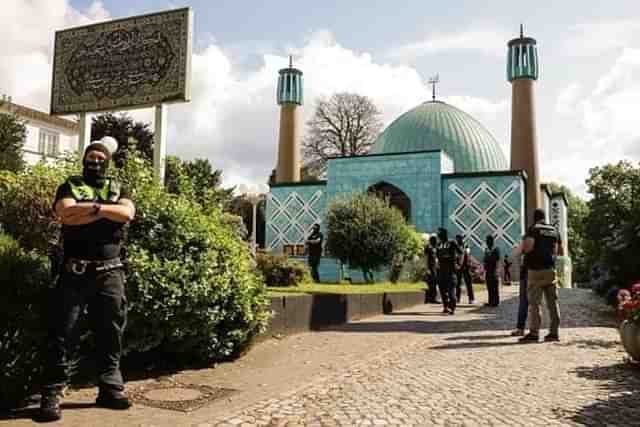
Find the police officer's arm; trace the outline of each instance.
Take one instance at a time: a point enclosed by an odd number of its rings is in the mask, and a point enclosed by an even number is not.
[[[55,203],[55,213],[60,217],[63,224],[68,225],[85,225],[97,221],[98,217],[94,214],[95,210],[93,204],[84,202],[78,203],[72,198],[62,198]]]
[[[121,198],[117,204],[101,204],[96,216],[99,218],[105,218],[115,222],[127,223],[133,220],[135,215],[135,207],[131,199]]]
[[[534,248],[535,242],[535,240],[532,236],[528,236],[523,240],[522,245],[522,251],[525,253],[530,253]]]

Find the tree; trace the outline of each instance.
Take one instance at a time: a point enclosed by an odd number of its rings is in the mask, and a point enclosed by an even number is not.
[[[114,162],[117,167],[121,167],[128,156],[129,152],[133,150],[139,152],[142,158],[149,161],[153,161],[153,154],[154,134],[149,124],[140,122],[134,122],[132,118],[126,113],[122,113],[117,116],[111,113],[106,113],[92,118],[91,141],[96,140],[106,136],[111,136],[115,138],[120,146],[114,156]]]
[[[233,198],[229,206],[229,211],[232,213],[241,217],[247,232],[247,238],[250,237],[252,230],[252,224],[253,208],[251,204],[244,196],[240,195]],[[260,247],[265,247],[266,219],[266,202],[263,198],[257,205],[256,228],[256,244]]]
[[[307,132],[303,142],[303,152],[305,168],[317,176],[325,172],[327,159],[331,157],[360,155],[368,153],[373,142],[382,128],[381,113],[374,103],[368,97],[350,93],[338,93],[333,95],[328,99],[322,98],[317,101],[315,113],[312,118],[307,124]]]
[[[589,212],[589,208],[587,202],[580,197],[576,195],[566,186],[555,183],[548,183],[549,187],[553,193],[560,192],[566,196],[568,204],[567,232],[568,236],[568,244],[569,254],[572,259],[575,275],[579,281],[588,281],[589,269],[589,263],[586,257],[585,246],[587,238],[586,223]]]
[[[9,170],[15,172],[22,170],[25,165],[23,158],[23,149],[27,134],[26,123],[14,114],[0,113],[0,170]]]
[[[610,164],[600,167],[592,168],[587,182],[588,190],[593,196],[588,203],[589,210],[585,226],[586,233],[589,237],[585,246],[588,259],[593,262],[604,262],[617,284],[625,286],[640,278],[640,264],[637,260],[637,254],[640,249],[640,239],[638,232],[640,223],[640,167],[626,161],[622,161],[616,164]]]
[[[390,206],[389,201],[367,193],[359,193],[348,197],[338,198],[330,203],[326,216],[327,238],[327,248],[330,253],[344,263],[348,263],[351,267],[361,269],[367,282],[373,282],[372,272],[391,265],[395,255],[406,252],[411,245],[407,241],[412,235],[405,229],[408,228],[400,211]]]
[[[165,184],[166,189],[171,193],[178,194],[187,194],[207,209],[214,207],[226,210],[230,207],[233,196],[233,188],[229,189],[225,189],[221,188],[222,170],[214,170],[208,159],[197,159],[190,161],[184,161],[175,156],[167,156],[166,161]]]

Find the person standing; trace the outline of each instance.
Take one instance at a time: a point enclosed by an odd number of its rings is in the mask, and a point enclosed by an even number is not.
[[[520,339],[521,342],[538,342],[541,323],[541,303],[544,296],[549,314],[550,320],[549,334],[543,340],[547,342],[559,340],[560,312],[559,308],[555,267],[555,257],[562,254],[562,244],[560,236],[555,227],[545,222],[545,212],[541,209],[535,209],[533,218],[535,222],[528,230],[523,246],[528,275],[529,329],[529,333]]]
[[[426,280],[428,289],[426,297],[428,303],[440,304],[437,298],[437,282],[438,270],[436,249],[438,244],[436,236],[430,236],[429,241],[425,249],[425,255],[427,266]]]
[[[443,312],[452,315],[455,313],[456,305],[455,284],[456,280],[455,273],[455,266],[457,258],[462,253],[455,241],[448,240],[448,231],[444,228],[440,228],[438,232],[439,241],[436,250],[438,265],[438,283],[443,305]]]
[[[486,238],[486,243],[487,247],[485,251],[484,258],[485,279],[488,293],[488,303],[484,305],[492,307],[497,307],[499,304],[499,296],[498,275],[497,271],[500,260],[500,253],[498,248],[494,246],[494,240],[493,236],[489,235]]]
[[[53,421],[61,418],[60,395],[69,379],[67,354],[77,341],[79,333],[77,326],[80,315],[88,308],[90,326],[95,336],[99,391],[96,401],[97,406],[113,409],[127,409],[131,404],[124,392],[124,383],[120,369],[123,333],[126,323],[125,275],[120,257],[124,225],[134,219],[135,208],[125,188],[114,179],[106,176],[107,166],[118,146],[114,138],[105,137],[88,145],[83,157],[83,176],[70,176],[57,190],[53,206],[62,223],[63,255],[59,277],[50,302],[47,345],[45,355],[42,383],[42,394],[39,415],[40,421]]]
[[[312,226],[312,231],[306,241],[308,253],[308,260],[311,270],[311,274],[313,279],[316,283],[320,282],[319,272],[318,270],[322,254],[323,236],[320,230],[320,225],[316,223]]]
[[[464,242],[462,235],[456,235],[456,243],[460,249],[462,254],[459,256],[456,274],[456,298],[459,303],[461,300],[461,296],[462,280],[464,279],[466,286],[468,300],[471,305],[475,304],[474,298],[474,294],[470,269],[470,262],[469,258],[470,254],[470,249]]]
[[[503,262],[503,277],[504,285],[509,286],[511,285],[511,272],[510,270],[512,263],[509,258],[510,257],[506,254],[505,254]]]
[[[515,257],[519,257],[520,261],[519,290],[519,301],[516,328],[511,334],[513,336],[524,336],[524,332],[528,313],[527,280],[527,271],[525,259],[522,250],[523,243],[526,236],[523,236],[520,244],[514,248],[512,255]]]

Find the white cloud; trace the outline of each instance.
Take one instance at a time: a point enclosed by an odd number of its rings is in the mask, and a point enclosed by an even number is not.
[[[582,23],[570,27],[568,36],[561,45],[562,50],[565,55],[575,56],[594,57],[599,56],[610,51],[623,48],[637,44],[640,39],[640,19],[636,18],[626,18],[614,20],[598,22]]]
[[[2,0],[2,25],[0,25],[0,59],[0,92],[12,95],[14,101],[48,111],[53,43],[55,31],[63,28],[86,24],[96,21],[107,19],[109,15],[100,1],[94,1],[86,11],[79,11],[70,6],[67,0]]]
[[[387,53],[389,57],[407,60],[427,55],[458,50],[470,50],[477,51],[485,55],[501,57],[500,58],[504,57],[506,48],[505,41],[509,39],[509,34],[491,30],[473,30],[460,32],[441,34],[434,34],[422,41],[411,43],[395,48]]]
[[[600,77],[594,90],[582,97],[578,96],[576,84],[572,85],[561,91],[557,101],[557,111],[566,113],[567,119],[575,119],[578,126],[573,133],[573,137],[565,144],[555,144],[552,150],[543,158],[542,167],[545,177],[558,179],[577,189],[586,190],[584,182],[588,175],[588,169],[594,166],[617,162],[622,159],[636,161],[640,160],[640,128],[638,120],[638,107],[640,103],[640,49],[624,49],[607,72]]]

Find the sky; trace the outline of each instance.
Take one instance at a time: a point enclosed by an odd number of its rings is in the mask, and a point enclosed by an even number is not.
[[[279,115],[275,97],[278,70],[287,66],[289,53],[305,76],[304,120],[310,119],[316,99],[344,90],[369,96],[381,111],[385,126],[404,112],[430,99],[429,77],[439,73],[438,98],[460,108],[479,119],[496,138],[508,159],[510,135],[511,86],[506,80],[506,42],[517,36],[522,22],[527,36],[538,39],[541,75],[535,86],[537,130],[542,180],[562,183],[587,198],[585,181],[590,168],[623,159],[640,161],[640,42],[640,1],[567,0],[530,2],[511,0],[434,2],[430,0],[393,2],[386,0],[315,1],[175,0],[1,0],[0,17],[0,93],[12,95],[14,102],[49,111],[54,30],[121,17],[190,5],[194,15],[194,43],[191,103],[169,105],[167,152],[186,159],[208,158],[215,167],[223,170],[224,186],[265,182],[275,165]],[[152,110],[134,111],[136,119],[153,122]]]

